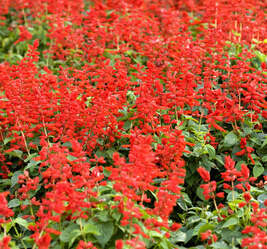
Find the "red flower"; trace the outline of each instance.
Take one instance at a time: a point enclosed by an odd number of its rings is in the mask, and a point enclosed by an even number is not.
[[[122,240],[117,240],[115,244],[115,248],[118,249],[122,249],[124,244]]]
[[[204,241],[206,240],[211,236],[212,232],[211,230],[207,230],[206,232],[202,233],[201,234],[201,240]]]
[[[209,182],[210,180],[210,176],[209,172],[202,167],[199,167],[197,170],[201,177],[205,182]]]
[[[27,30],[25,26],[19,26],[20,34],[18,35],[20,35],[19,39],[13,44],[18,44],[16,43],[21,42],[23,41],[32,39],[32,37],[31,33]]]

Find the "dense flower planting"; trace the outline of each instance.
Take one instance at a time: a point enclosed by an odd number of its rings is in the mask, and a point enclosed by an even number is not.
[[[183,248],[251,249],[267,248],[267,61],[267,3],[263,0],[41,0],[0,0],[0,229],[0,249],[17,248],[49,249],[74,248],[80,249],[93,248],[113,249],[148,248],[162,249]]]

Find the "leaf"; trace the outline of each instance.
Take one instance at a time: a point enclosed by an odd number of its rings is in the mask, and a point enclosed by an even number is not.
[[[253,168],[253,176],[255,177],[259,177],[264,171],[264,167],[260,165],[255,165]]]
[[[149,237],[152,237],[163,238],[163,234],[160,233],[156,231],[152,231],[152,230],[148,232]]]
[[[112,237],[114,230],[114,226],[113,222],[102,222],[104,223],[97,224],[97,226],[99,229],[101,233],[101,235],[94,235],[101,245],[102,247],[103,248],[110,239]]]
[[[224,163],[221,156],[220,155],[216,155],[215,158],[215,160],[222,164],[223,166],[224,164]]]
[[[190,229],[190,230],[186,232],[186,238],[184,242],[185,242],[185,245],[189,240],[190,242],[190,240],[193,236],[194,229]]]
[[[265,62],[265,54],[263,54],[259,51],[255,51],[256,56],[257,55],[261,62]]]
[[[202,233],[204,233],[208,230],[209,230],[213,231],[215,226],[211,224],[206,224],[201,227],[200,228],[198,231],[198,239],[200,237]]]
[[[223,224],[221,228],[228,228],[230,226],[234,225],[239,224],[239,220],[236,218],[231,218],[228,220]]]
[[[16,223],[26,228],[28,228],[28,224],[26,220],[19,217],[15,219],[14,222],[15,223]]]
[[[69,241],[69,237],[71,232],[76,229],[79,229],[79,226],[76,224],[71,224],[71,225],[64,229],[59,237],[62,242],[67,242]]]
[[[230,132],[225,136],[223,144],[224,147],[232,147],[234,145],[238,142],[238,138],[233,131],[231,132]]]
[[[232,194],[232,190],[231,192],[229,192],[226,199],[228,199],[226,200],[232,202],[233,198],[233,194],[234,192],[234,200],[237,200],[239,198],[240,194],[236,191],[234,191]]]
[[[265,208],[265,207],[264,203],[267,198],[267,195],[265,194],[260,194],[257,199],[259,203],[259,208]]]
[[[188,208],[185,202],[182,198],[179,198],[177,201],[177,203],[180,207],[182,210],[187,211],[188,209]]]
[[[132,122],[129,120],[127,120],[124,124],[123,129],[126,131],[130,129],[132,125]]]
[[[267,137],[266,137],[262,145],[261,146],[262,149],[267,143]]]
[[[13,138],[12,137],[8,137],[4,139],[4,145],[5,145],[10,142]]]
[[[265,162],[267,162],[267,155],[266,155],[262,157],[262,161]]]
[[[73,161],[79,159],[77,157],[70,155],[68,155],[67,158],[69,161]]]
[[[101,210],[99,217],[98,217],[101,221],[106,222],[110,221],[111,219],[110,215],[109,214],[109,210],[103,210],[102,212]]]
[[[41,161],[36,161],[33,159],[31,159],[27,166],[26,166],[24,170],[30,169],[33,170],[31,168],[39,164]]]
[[[229,249],[229,248],[225,243],[221,242],[214,242],[216,243],[212,243],[211,247],[213,248],[220,249]]]
[[[76,229],[72,231],[69,235],[69,241],[68,239],[69,243],[69,247],[70,249],[72,245],[77,237],[78,237],[82,234],[80,230],[78,229]]]
[[[196,193],[199,198],[204,201],[205,201],[205,198],[203,194],[204,190],[205,189],[200,188],[200,185],[197,189]]]
[[[9,200],[8,207],[11,208],[15,207],[20,206],[20,202],[19,199],[14,199],[10,201]]]
[[[5,224],[6,226],[6,231],[8,234],[9,231],[13,226],[12,222],[7,223]]]
[[[192,206],[193,205],[191,200],[188,195],[189,194],[183,193],[182,194],[181,200],[182,198],[186,203],[191,205]]]
[[[214,147],[211,145],[209,144],[208,143],[205,147],[209,154],[209,158],[210,160],[214,158],[215,156],[215,152],[216,154]]]
[[[11,156],[12,156],[16,157],[21,158],[21,155],[24,153],[20,150],[14,150],[14,151],[6,153],[7,154]]]
[[[98,227],[97,227],[92,224],[86,224],[84,227],[84,231],[83,229],[84,234],[88,234],[88,233],[90,234],[101,235],[100,231],[99,231]]]
[[[198,235],[198,232],[200,228],[204,225],[206,225],[206,222],[201,222],[196,226],[195,227],[193,232],[193,236]]]
[[[11,187],[15,186],[16,183],[17,185],[18,180],[18,176],[21,175],[25,174],[21,171],[18,171],[14,172],[14,173],[11,179]]]

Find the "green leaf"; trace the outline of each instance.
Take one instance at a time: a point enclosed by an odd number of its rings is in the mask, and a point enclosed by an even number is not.
[[[79,159],[77,157],[70,155],[68,155],[67,158],[69,161],[73,161]]]
[[[257,199],[259,203],[259,208],[265,208],[265,207],[264,203],[267,198],[267,195],[265,194],[260,194]]]
[[[223,166],[224,164],[224,163],[221,156],[220,155],[216,155],[215,158],[215,160],[222,164]]]
[[[233,225],[239,224],[239,220],[236,218],[231,218],[225,222],[221,228],[227,228]]]
[[[69,241],[69,237],[71,232],[76,229],[79,229],[79,226],[76,224],[71,224],[71,225],[64,229],[59,237],[62,242],[67,242]]]
[[[12,222],[8,222],[10,223],[6,223],[6,231],[8,234],[9,231],[13,226]],[[2,224],[2,226],[3,226],[3,225]]]
[[[208,230],[209,230],[213,231],[215,226],[212,224],[206,224],[202,226],[201,226],[198,231],[198,239],[200,237],[202,233],[204,233]]]
[[[24,173],[21,171],[18,171],[14,172],[14,173],[11,179],[11,187],[15,186],[16,183],[17,185],[19,175],[23,175]]]
[[[262,157],[262,161],[265,162],[267,162],[267,155],[266,155]]]
[[[15,219],[14,222],[15,223],[20,225],[26,228],[28,228],[28,224],[26,220],[19,217]]]
[[[19,199],[14,199],[10,201],[9,200],[8,207],[11,208],[15,207],[20,206],[20,202]]]
[[[212,248],[221,249],[229,249],[229,248],[225,243],[221,242],[214,242],[216,243],[212,243],[211,246]]]
[[[132,125],[132,122],[129,120],[127,120],[124,124],[123,129],[126,131],[130,129]]]
[[[76,229],[72,231],[69,235],[69,247],[70,249],[72,245],[76,239],[78,237],[82,234],[80,230],[78,229]]]
[[[27,166],[26,166],[24,170],[30,169],[33,170],[31,168],[39,164],[41,161],[36,161],[33,159],[31,159]]]
[[[209,158],[210,160],[214,158],[216,153],[215,150],[213,146],[209,144],[208,143],[205,147],[205,148],[208,152],[209,154]]]
[[[182,210],[187,211],[188,209],[188,208],[185,202],[182,198],[179,198],[177,201],[177,203],[180,207]]]
[[[105,222],[107,222],[111,220],[111,216],[109,214],[109,210],[105,210],[101,211],[98,218],[102,221]]]
[[[24,153],[20,150],[14,150],[14,151],[6,153],[7,154],[11,156],[12,156],[16,157],[21,158],[21,155]]]
[[[205,189],[200,188],[200,185],[197,189],[196,193],[199,198],[204,201],[205,201],[205,198],[203,194],[204,190]]]
[[[190,242],[190,240],[193,236],[194,229],[191,229],[187,231],[186,234],[185,245],[189,240]]]
[[[163,238],[163,234],[160,233],[156,231],[152,231],[152,230],[148,232],[149,237],[152,237]]]
[[[234,191],[232,194],[232,190],[231,192],[229,192],[226,198],[228,202],[229,201],[232,202],[233,198],[233,194],[234,192],[234,200],[237,200],[239,198],[240,194],[236,191]]]
[[[255,165],[253,168],[253,176],[255,177],[259,177],[264,171],[264,167],[260,165]]]
[[[256,56],[257,55],[261,62],[265,62],[265,58],[266,58],[265,54],[263,54],[259,51],[255,51]]]
[[[101,245],[102,247],[103,248],[110,239],[112,237],[114,230],[114,226],[113,222],[102,222],[104,223],[97,224],[97,226],[99,229],[101,233],[101,235],[94,235]]]
[[[230,132],[225,136],[223,144],[224,147],[232,147],[234,145],[238,142],[238,138],[233,131],[231,132]]]
[[[5,145],[10,142],[13,138],[14,137],[8,137],[4,139],[4,145]]]
[[[267,143],[267,137],[266,137],[262,145],[261,146],[262,149]]]
[[[198,235],[199,231],[199,230],[202,226],[206,225],[206,222],[201,222],[196,226],[195,226],[193,234],[193,236]]]
[[[90,234],[101,235],[100,231],[99,231],[98,227],[97,227],[92,224],[86,224],[84,227],[84,231],[83,229],[84,234],[88,234],[88,233]]]

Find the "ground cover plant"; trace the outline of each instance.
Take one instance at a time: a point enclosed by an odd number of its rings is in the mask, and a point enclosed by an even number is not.
[[[262,0],[120,0],[116,1],[78,0],[0,0],[0,245],[0,249],[15,248],[66,248],[104,248],[108,249],[145,248],[165,249],[180,248],[215,248],[219,249],[236,248],[267,248],[267,70],[266,66],[267,40],[267,2]]]

